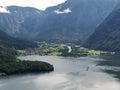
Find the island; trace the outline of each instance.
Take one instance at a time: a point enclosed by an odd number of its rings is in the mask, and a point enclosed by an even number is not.
[[[16,55],[17,53],[15,49],[8,48],[4,46],[0,45],[0,76],[10,75],[17,74],[33,73],[40,73],[53,71],[54,69],[53,65],[50,64],[45,62],[37,61],[26,61],[22,60],[24,61],[18,60],[16,59]]]

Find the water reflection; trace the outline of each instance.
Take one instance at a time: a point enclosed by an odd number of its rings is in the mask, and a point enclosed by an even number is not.
[[[56,57],[50,56],[52,57],[44,56],[46,57],[32,56],[28,56],[24,57],[20,57],[21,59],[32,60],[39,60],[46,61],[54,65],[55,67],[55,71],[51,73],[41,74],[36,74],[38,75],[31,74],[19,76],[13,76],[8,78],[10,79],[0,79],[0,90],[120,90],[120,83],[117,78],[115,78],[111,75],[107,73],[101,71],[101,69],[106,69],[105,66],[97,66],[98,62],[99,60],[100,62],[100,58],[94,58],[96,59],[89,57],[80,58],[60,57]]]
[[[101,71],[102,69],[105,73],[106,72],[110,74],[114,74],[114,77],[119,79],[120,81],[120,55],[113,55],[109,56],[103,56],[99,57],[105,60],[102,61],[99,61],[99,65],[101,66]]]

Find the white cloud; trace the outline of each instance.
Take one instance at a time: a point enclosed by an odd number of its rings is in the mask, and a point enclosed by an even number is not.
[[[61,3],[63,3],[68,0],[0,0],[0,6],[9,6],[13,5],[25,7],[34,7],[41,10],[44,10],[48,7],[54,6],[60,4]]]
[[[68,8],[62,11],[58,10],[60,9],[53,11],[57,14],[64,14],[72,12],[70,9],[71,8]]]
[[[0,7],[0,13],[10,13],[7,9],[7,7]]]

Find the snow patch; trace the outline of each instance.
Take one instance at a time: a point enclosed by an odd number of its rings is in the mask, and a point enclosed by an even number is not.
[[[7,11],[7,7],[0,6],[0,13],[10,13],[8,9]]]
[[[72,12],[70,8],[66,8],[68,9],[63,9],[65,10],[61,11],[58,9],[54,11],[54,13],[59,14],[64,14],[71,13]]]

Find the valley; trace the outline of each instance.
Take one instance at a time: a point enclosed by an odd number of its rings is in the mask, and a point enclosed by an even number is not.
[[[21,0],[10,2],[6,0],[0,1],[0,90],[120,90],[120,0],[68,0],[64,1],[60,0],[36,0],[38,1],[31,0],[27,3]],[[56,3],[59,1],[64,2],[55,5],[47,6],[50,4]],[[46,9],[42,10],[40,8],[46,7],[48,6]],[[1,3],[5,3],[2,6]],[[36,7],[41,7],[37,9]]]
[[[74,57],[81,57],[85,56],[100,55],[111,55],[114,53],[112,52],[102,51],[92,50],[85,48],[79,45],[72,44],[68,43],[70,44],[59,44],[53,43],[41,42],[36,43],[38,44],[38,47],[34,48],[30,48],[22,50],[17,50],[18,54],[22,56],[31,55],[47,56],[59,56]]]

